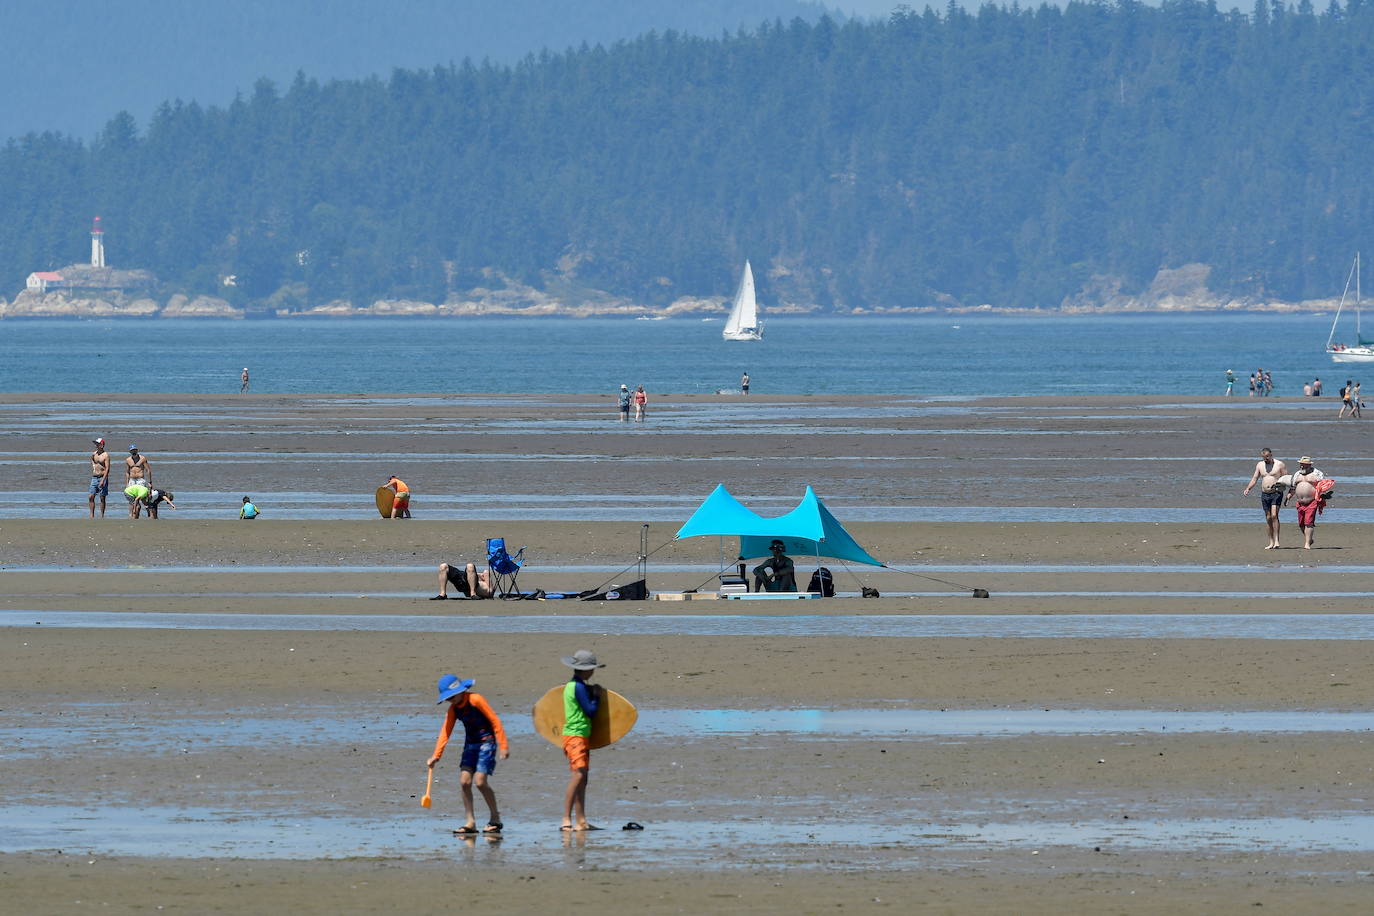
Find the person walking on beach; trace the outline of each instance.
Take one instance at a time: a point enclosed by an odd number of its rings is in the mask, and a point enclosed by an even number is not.
[[[95,519],[96,503],[96,495],[100,496],[100,518],[105,517],[108,488],[108,481],[110,470],[110,457],[105,448],[105,441],[103,437],[91,440],[95,447],[90,457],[91,465],[91,476],[88,494],[88,500],[91,518]]]
[[[385,486],[393,491],[393,503],[390,518],[395,519],[399,518],[408,519],[412,517],[409,509],[410,497],[410,492],[407,484],[394,475],[391,475]]]
[[[750,377],[746,370],[742,375],[740,384],[741,386],[742,394],[746,396],[749,394],[750,386]]]
[[[561,831],[584,831],[601,829],[588,822],[586,815],[586,794],[589,777],[591,723],[596,716],[604,696],[602,687],[588,683],[596,669],[604,667],[590,650],[583,649],[561,659],[563,664],[573,669],[573,676],[565,686],[563,697],[564,706],[563,747],[571,772],[565,795]]]
[[[1226,372],[1226,387],[1225,396],[1229,397],[1233,395],[1233,389],[1236,378],[1234,371],[1229,368]]]
[[[1360,399],[1360,393],[1361,383],[1357,380],[1350,391],[1350,399],[1352,407],[1352,418],[1360,418],[1362,405]]]
[[[621,384],[618,396],[618,403],[619,421],[628,423],[630,407],[632,396],[628,388],[625,384]]]
[[[1349,378],[1340,390],[1340,395],[1342,405],[1338,414],[1338,419],[1344,417],[1348,408],[1351,412],[1351,416],[1354,417],[1354,408],[1351,396],[1353,384]]]
[[[1262,374],[1264,395],[1266,397],[1271,396],[1274,387],[1271,373],[1265,370]]]
[[[245,520],[254,520],[261,514],[259,509],[251,500],[249,496],[242,497],[242,504],[238,518]]]
[[[1252,373],[1249,377],[1249,397],[1256,397],[1256,376]]]
[[[455,674],[445,674],[438,679],[438,703],[449,702],[448,710],[432,755],[426,764],[431,769],[439,762],[456,723],[461,720],[464,726],[464,741],[460,764],[460,782],[465,814],[465,824],[453,832],[458,835],[471,835],[479,833],[475,819],[473,785],[481,793],[489,812],[489,821],[480,832],[486,834],[500,834],[503,827],[495,793],[490,784],[490,776],[494,773],[497,758],[504,760],[509,758],[508,744],[500,719],[482,695],[470,691],[475,682],[471,679],[459,679]]]
[[[1298,471],[1292,475],[1292,488],[1282,504],[1286,506],[1290,499],[1295,500],[1299,525],[1304,537],[1303,549],[1313,549],[1316,517],[1324,508],[1326,501],[1319,496],[1317,484],[1326,478],[1320,470],[1316,469],[1310,456],[1304,456],[1299,459]]]
[[[250,385],[250,376],[248,367],[244,367],[241,374],[241,386],[240,393],[244,393],[248,392]]]
[[[640,422],[644,419],[647,403],[647,395],[642,384],[637,386],[633,396],[633,400],[635,408],[635,421]]]
[[[1312,385],[1312,397],[1321,397],[1322,389],[1322,384],[1320,378],[1314,378]]]
[[[1279,509],[1283,502],[1285,488],[1277,480],[1288,472],[1285,463],[1274,458],[1271,448],[1266,447],[1261,449],[1260,456],[1251,478],[1243,491],[1243,496],[1247,496],[1259,481],[1263,481],[1260,498],[1262,510],[1265,516],[1268,541],[1264,549],[1275,549],[1279,547],[1279,534],[1280,528]]]

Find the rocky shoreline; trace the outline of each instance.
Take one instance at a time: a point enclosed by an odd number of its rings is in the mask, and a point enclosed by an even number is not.
[[[59,290],[41,292],[26,290],[8,302],[0,297],[0,318],[279,318],[283,319],[501,317],[641,317],[654,318],[723,316],[728,310],[728,299],[717,297],[682,297],[665,306],[648,305],[598,290],[542,290],[505,277],[496,277],[503,285],[470,289],[439,303],[410,299],[379,299],[363,306],[342,298],[303,308],[281,308],[272,302],[241,308],[220,297],[176,293],[162,303],[141,293],[131,295],[115,290],[87,293]],[[1255,312],[1272,314],[1330,312],[1339,306],[1339,297],[1293,301],[1217,294],[1206,287],[1210,267],[1194,264],[1159,272],[1148,288],[1138,293],[1123,293],[1120,278],[1095,277],[1077,293],[1048,308],[1020,308],[988,304],[962,305],[937,294],[934,305],[826,307],[813,303],[781,301],[765,305],[768,314],[854,315],[995,314],[1020,315]]]

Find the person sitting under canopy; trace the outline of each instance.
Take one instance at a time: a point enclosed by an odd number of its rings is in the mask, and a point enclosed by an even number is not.
[[[797,592],[794,563],[785,553],[786,544],[781,539],[772,539],[769,548],[771,557],[753,569],[755,591],[782,592]]]

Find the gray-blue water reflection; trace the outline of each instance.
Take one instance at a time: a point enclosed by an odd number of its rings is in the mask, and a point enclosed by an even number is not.
[[[24,628],[51,627],[114,629],[176,629],[265,631],[367,631],[378,632],[600,634],[624,635],[933,637],[1211,639],[1307,639],[1374,640],[1374,614],[1235,614],[893,615],[801,615],[797,616],[687,615],[610,616],[578,613],[586,604],[569,602],[567,615],[485,617],[472,615],[250,614],[0,610],[0,627]]]
[[[615,824],[632,818],[644,824],[644,831],[604,830],[578,837],[563,836],[548,823],[525,825],[509,822],[501,841],[452,839],[453,816],[424,810],[410,801],[403,809],[397,803],[381,817],[278,815],[221,808],[154,806],[131,808],[60,805],[8,805],[0,809],[7,828],[0,836],[0,852],[69,849],[109,855],[289,859],[396,856],[451,859],[458,852],[487,864],[581,867],[599,862],[609,867],[681,867],[688,854],[729,848],[729,856],[712,855],[711,868],[755,867],[761,858],[822,847],[826,856],[786,862],[787,867],[876,866],[939,848],[996,849],[1008,846],[1189,849],[1311,852],[1374,850],[1374,815],[1345,814],[1299,817],[1071,821],[986,821],[944,824],[912,812],[898,824],[851,819],[811,823],[765,818],[718,820],[655,820],[653,804],[602,803],[601,812]],[[568,859],[559,857],[562,845],[578,854]]]
[[[603,494],[514,494],[458,497],[426,496],[417,502],[427,520],[521,520],[651,522],[679,523],[697,508],[700,494],[651,494],[619,499]],[[1256,516],[1254,508],[1211,506],[1167,507],[1105,506],[940,506],[845,503],[830,506],[847,521],[940,522],[1077,522],[1227,524],[1250,524]],[[377,518],[375,508],[355,494],[296,491],[271,494],[265,510],[273,519],[302,520]],[[66,518],[86,512],[85,502],[35,504],[28,493],[12,490],[0,493],[0,518]],[[181,518],[234,518],[241,491],[187,493],[178,500]],[[1358,508],[1345,503],[1322,516],[1322,526],[1374,523],[1374,508]],[[122,496],[111,493],[111,505],[123,506]]]
[[[1014,573],[1037,574],[1080,573],[1179,573],[1198,574],[1271,573],[1293,574],[1294,565],[1271,560],[1268,565],[1214,564],[1005,564],[933,564],[913,565],[890,564],[887,568],[899,573]],[[377,565],[267,564],[227,563],[213,564],[121,565],[113,561],[107,566],[52,564],[0,565],[0,570],[19,573],[29,572],[42,573],[60,572],[102,574],[112,571],[151,574],[203,573],[233,571],[260,573],[376,573]],[[624,568],[623,564],[542,564],[536,559],[530,560],[529,567],[538,569],[539,573],[598,573],[615,572]],[[1300,566],[1303,576],[1327,574],[1349,575],[1374,573],[1374,565],[1343,564],[1336,566]],[[656,560],[650,565],[653,572],[703,572],[702,563],[663,563]],[[435,566],[427,564],[414,566],[388,565],[389,570],[402,573],[433,572]],[[868,575],[883,576],[883,569],[867,570]],[[1267,589],[1260,594],[1277,594]]]
[[[1250,734],[1367,732],[1374,729],[1374,712],[1267,710],[1234,711],[1125,709],[644,709],[632,733],[636,739],[681,736],[789,736],[824,734],[839,737],[898,737],[911,740],[1133,734],[1245,733]],[[259,708],[223,711],[186,718],[150,715],[141,709],[109,704],[85,707],[80,715],[57,716],[48,711],[10,710],[0,725],[0,743],[9,759],[52,755],[79,742],[82,755],[144,753],[176,754],[240,748],[262,753],[270,749],[371,744],[414,744],[417,734],[428,734],[434,713],[409,709],[391,714],[359,713],[356,706],[334,708],[304,705],[271,716]],[[514,737],[535,737],[530,720],[524,715],[505,715],[506,729]]]

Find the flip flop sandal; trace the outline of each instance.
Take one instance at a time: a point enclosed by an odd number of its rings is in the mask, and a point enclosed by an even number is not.
[[[475,835],[479,833],[477,826],[464,826],[453,830],[454,835]]]
[[[644,830],[643,825],[633,821],[629,821],[621,829],[625,831],[639,831]]]
[[[486,826],[482,832],[488,834],[498,834],[502,832],[503,826],[503,822],[490,821]]]

